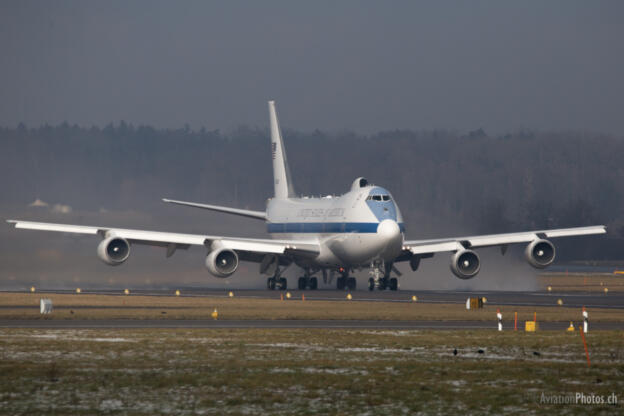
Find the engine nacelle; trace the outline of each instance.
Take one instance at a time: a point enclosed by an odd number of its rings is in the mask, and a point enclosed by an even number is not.
[[[211,274],[215,276],[215,277],[224,278],[229,276],[235,272],[238,266],[239,261],[238,256],[235,251],[223,248],[218,248],[210,252],[206,258],[205,264]]]
[[[525,256],[530,265],[536,268],[541,269],[551,265],[555,258],[555,247],[550,241],[542,239],[537,239],[528,244],[525,250]]]
[[[97,252],[99,258],[107,264],[115,266],[125,262],[129,256],[130,252],[130,245],[126,239],[118,237],[112,236],[107,238],[106,238],[98,245]]]
[[[474,277],[480,271],[480,259],[476,252],[469,250],[462,250],[454,253],[451,258],[450,269],[458,278],[466,280]]]

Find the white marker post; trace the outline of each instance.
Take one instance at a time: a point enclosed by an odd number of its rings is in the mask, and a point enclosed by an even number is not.
[[[43,314],[50,314],[52,311],[52,300],[50,299],[40,299],[40,313]]]
[[[585,308],[584,306],[582,310],[583,322],[583,331],[585,334],[588,333],[588,313]]]
[[[502,314],[500,313],[500,309],[497,309],[498,328],[498,331],[502,331]]]

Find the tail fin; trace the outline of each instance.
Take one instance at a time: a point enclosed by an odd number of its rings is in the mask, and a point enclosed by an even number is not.
[[[275,106],[275,101],[268,101],[269,110],[271,137],[271,147],[273,164],[274,186],[275,198],[280,199],[286,199],[295,196],[290,177],[290,173],[288,165],[281,132],[279,125],[277,114]]]

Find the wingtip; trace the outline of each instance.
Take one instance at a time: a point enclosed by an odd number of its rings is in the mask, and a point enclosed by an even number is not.
[[[162,198],[161,200],[164,202],[171,202],[171,200],[167,198]]]

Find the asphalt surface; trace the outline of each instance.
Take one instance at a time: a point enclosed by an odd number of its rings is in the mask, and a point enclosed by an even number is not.
[[[101,329],[174,328],[215,328],[295,329],[299,328],[312,329],[385,329],[404,330],[427,329],[447,330],[466,329],[486,329],[497,330],[497,322],[461,321],[382,321],[360,320],[139,320],[110,320],[106,319],[98,320],[70,320],[36,319],[34,320],[0,320],[0,328],[30,328],[53,329]],[[624,330],[624,322],[595,322],[590,325],[590,330]],[[563,330],[568,327],[569,322],[539,322],[539,330]],[[511,330],[513,326],[505,323],[504,329]]]
[[[565,307],[620,309],[624,310],[624,292],[595,293],[583,292],[544,292],[496,291],[419,291],[359,291],[351,292],[353,301],[396,302],[411,302],[414,295],[419,303],[450,303],[465,304],[467,297],[486,297],[488,305],[515,306],[558,306],[557,301],[561,298]],[[293,298],[300,298],[304,294],[306,300],[342,301],[346,299],[347,291],[327,290],[304,291],[292,290],[288,291]],[[233,290],[233,294],[238,298],[277,299],[287,292],[283,291],[257,290]],[[216,290],[193,288],[179,288],[182,297],[228,297],[228,291],[221,289]],[[144,289],[138,290],[130,289],[131,295],[155,296],[174,296],[175,289],[160,290],[154,289]],[[124,296],[123,290],[87,290],[83,289],[81,294],[103,294]],[[64,293],[73,294],[75,290],[45,290],[37,289],[36,293],[43,294],[54,293],[59,294]],[[16,307],[11,305],[0,305],[0,308]]]

